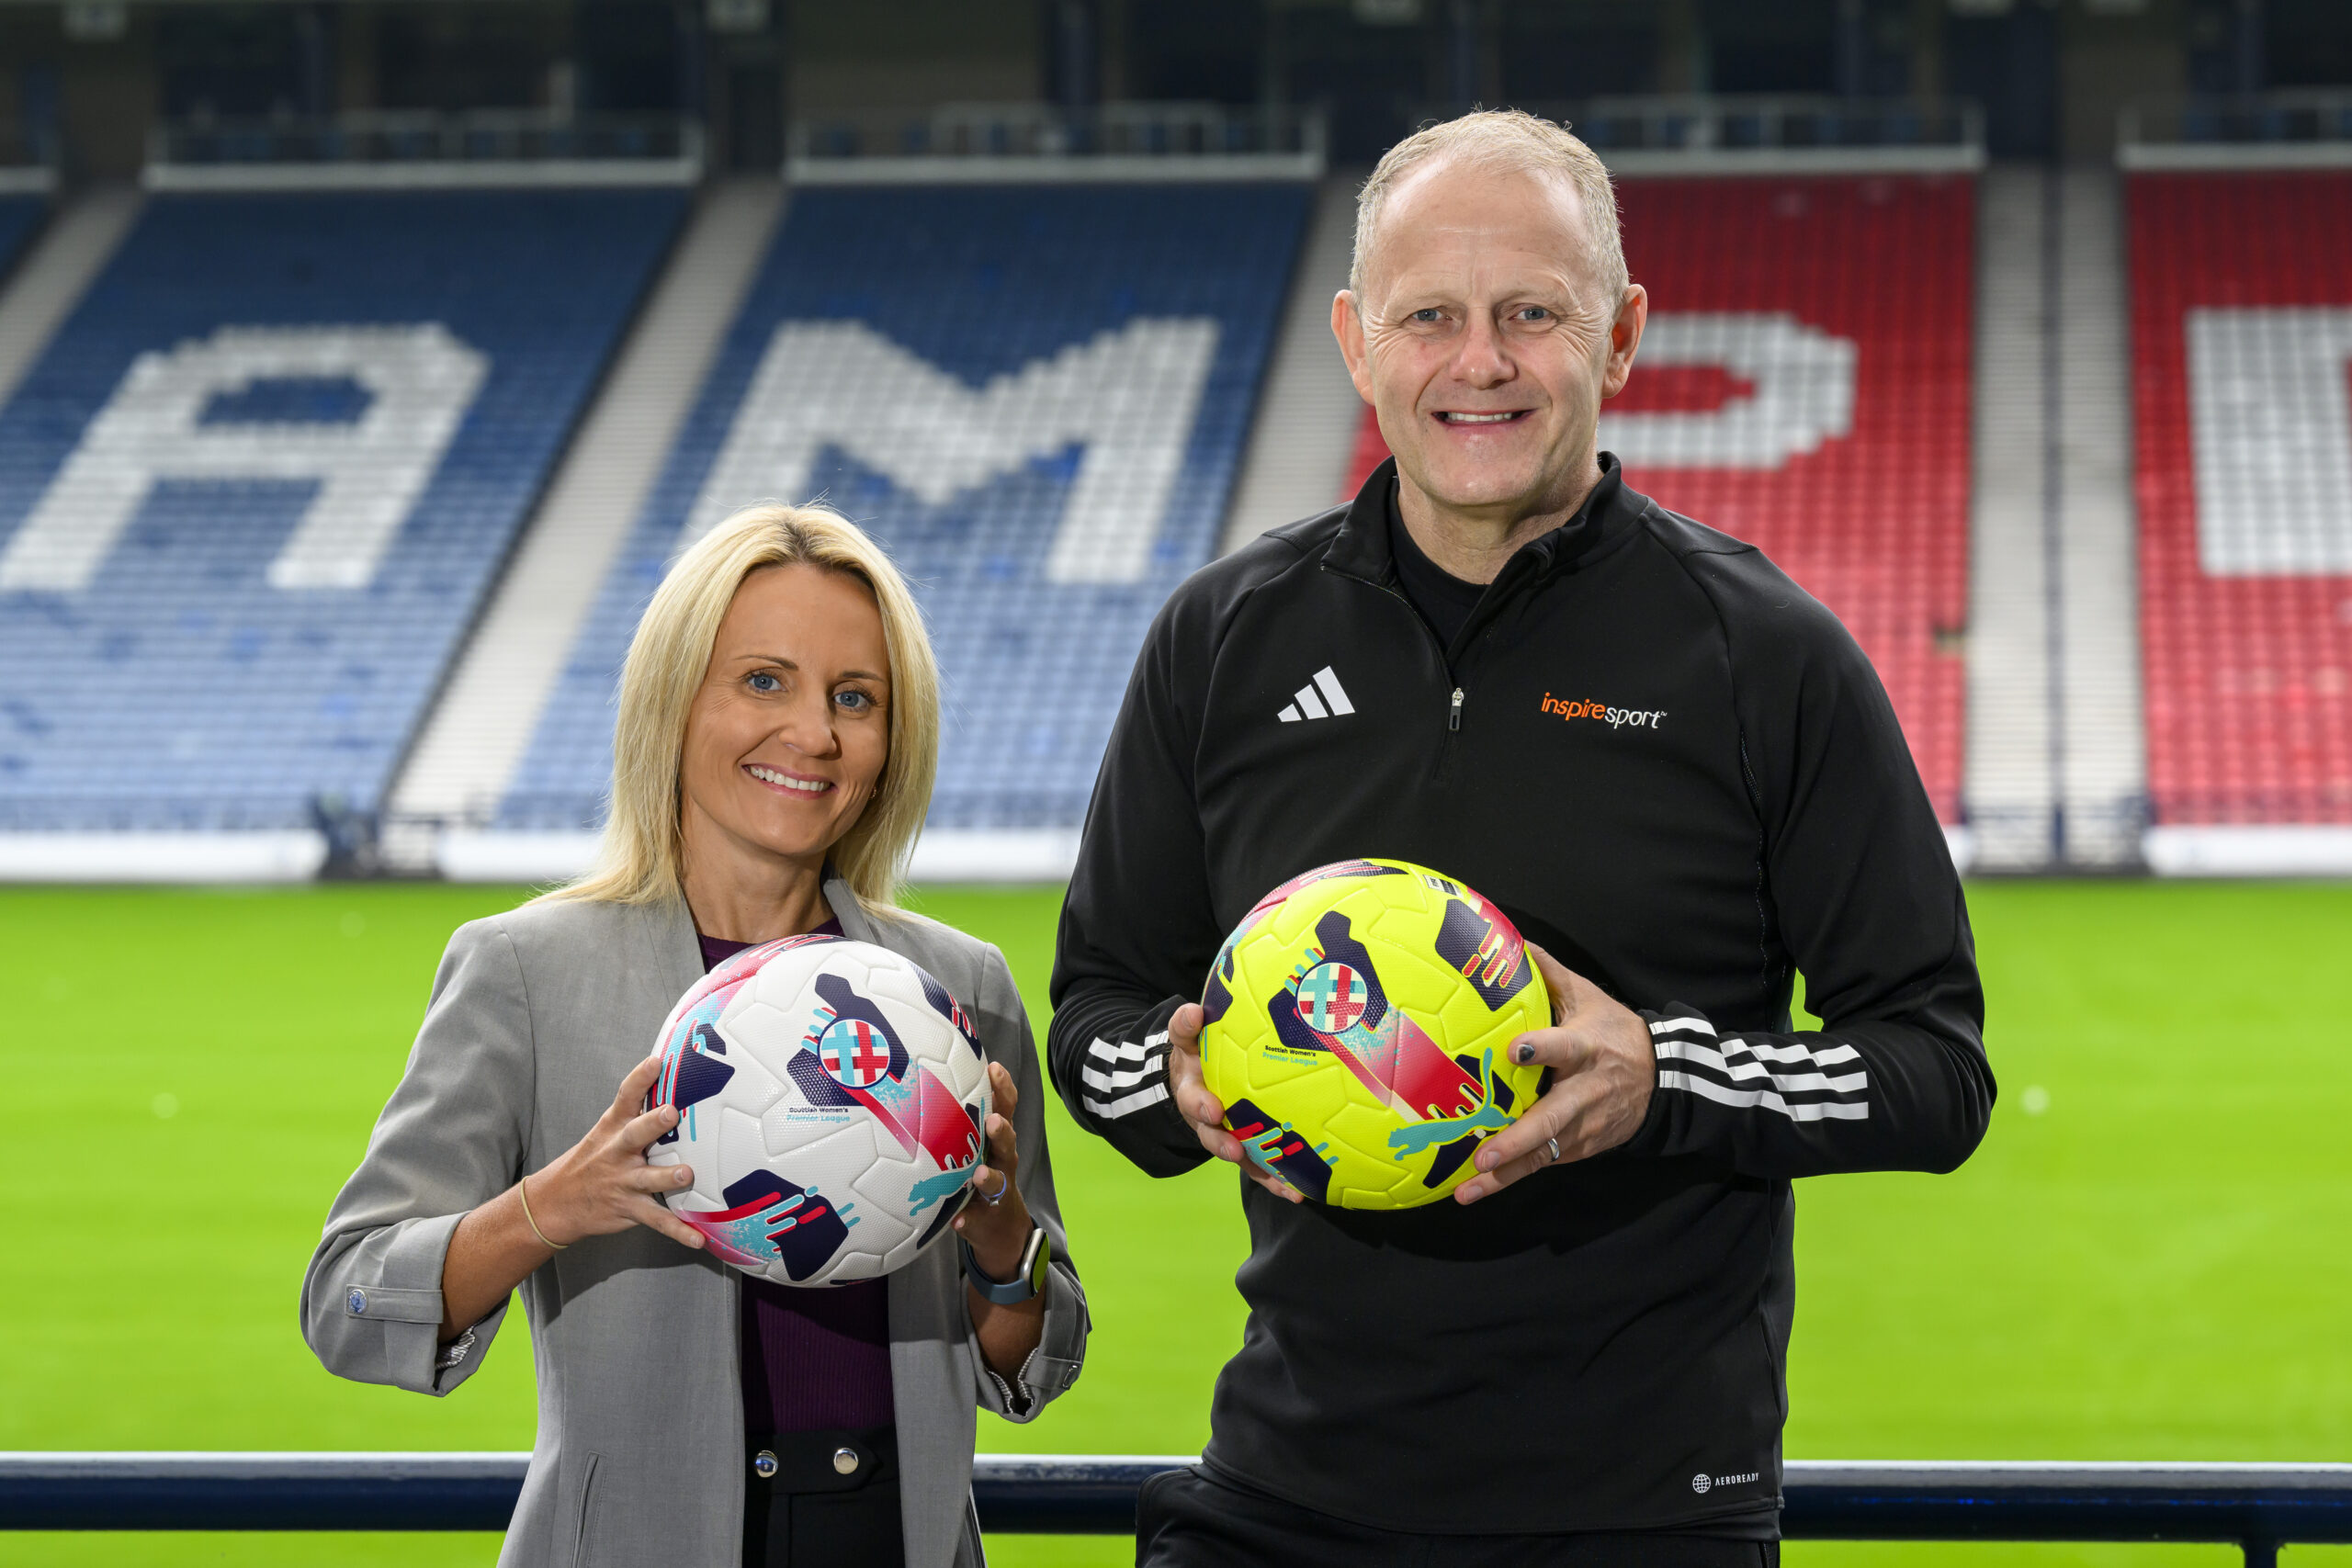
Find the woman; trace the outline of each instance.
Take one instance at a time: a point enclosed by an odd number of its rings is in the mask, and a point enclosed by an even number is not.
[[[359,1168],[334,1202],[304,1283],[303,1323],[311,1348],[338,1375],[445,1394],[480,1366],[520,1283],[531,1315],[539,1401],[537,1442],[501,1562],[785,1568],[815,1563],[978,1565],[982,1552],[969,1496],[976,1406],[1023,1422],[1077,1377],[1089,1322],[1058,1222],[1045,1141],[1039,1069],[1023,1005],[997,949],[891,906],[894,884],[928,809],[938,742],[936,668],[913,600],[888,558],[855,527],[822,508],[759,507],[729,518],[684,554],[647,608],[622,674],[610,816],[598,867],[579,883],[455,933],[415,1047]],[[674,999],[707,967],[748,943],[831,930],[910,956],[946,986],[978,1022],[995,1094],[983,1161],[956,1233],[884,1281],[827,1290],[780,1289],[724,1268],[658,1200],[693,1177],[642,1157],[676,1112],[640,1111],[660,1060],[646,1054]]]

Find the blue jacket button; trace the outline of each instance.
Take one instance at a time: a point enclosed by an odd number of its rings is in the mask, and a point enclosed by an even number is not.
[[[368,1304],[368,1297],[363,1290],[356,1288],[350,1291],[347,1297],[348,1311],[355,1315],[364,1314]]]

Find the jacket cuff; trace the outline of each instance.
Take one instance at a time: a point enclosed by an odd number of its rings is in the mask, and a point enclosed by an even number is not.
[[[1166,1105],[1172,1114],[1168,1086],[1169,1022],[1187,998],[1173,997],[1164,999],[1125,1032],[1130,1038],[1115,1040],[1098,1036],[1086,1042],[1080,1063],[1080,1102],[1087,1114],[1106,1125]]]
[[[1657,1037],[1660,1025],[1671,1017],[1690,1016],[1694,1010],[1669,1002],[1667,1010],[1635,1009],[1651,1038],[1654,1084],[1643,1123],[1621,1147],[1624,1155],[1657,1156],[1668,1153],[1675,1122],[1666,1096],[1654,1082],[1657,1070]]]
[[[355,1281],[347,1284],[342,1309],[347,1317],[375,1324],[382,1337],[387,1382],[416,1392],[443,1395],[476,1371],[501,1325],[512,1294],[445,1348],[437,1336],[446,1308],[441,1284],[448,1247],[463,1213],[417,1221],[401,1227],[386,1250],[379,1280],[372,1284]]]
[[[1119,1039],[1098,1033],[1088,1038],[1076,1055],[1077,1081],[1069,1087],[1080,1122],[1105,1138],[1148,1173],[1158,1178],[1182,1174],[1198,1167],[1207,1156],[1171,1097],[1169,1083],[1169,1022],[1177,1010],[1194,998],[1173,995],[1118,1032]]]
[[[1091,1324],[1082,1292],[1068,1264],[1057,1260],[1050,1267],[1043,1293],[1046,1303],[1040,1339],[1009,1382],[980,1359],[976,1337],[972,1351],[986,1377],[981,1404],[994,1414],[1017,1424],[1030,1421],[1046,1405],[1074,1384],[1081,1369]]]

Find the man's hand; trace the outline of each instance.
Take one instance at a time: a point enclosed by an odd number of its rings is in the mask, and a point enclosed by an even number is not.
[[[1553,1162],[1581,1160],[1626,1142],[1640,1128],[1646,1115],[1657,1080],[1656,1053],[1647,1027],[1636,1015],[1531,942],[1526,948],[1551,992],[1555,1018],[1555,1027],[1523,1033],[1509,1046],[1510,1061],[1544,1065],[1551,1070],[1551,1088],[1510,1126],[1486,1142],[1474,1156],[1478,1174],[1454,1190],[1458,1203],[1476,1202]]]
[[[1169,1022],[1168,1079],[1171,1099],[1206,1151],[1215,1156],[1240,1166],[1261,1188],[1295,1204],[1304,1197],[1283,1179],[1250,1158],[1241,1141],[1222,1125],[1226,1109],[1204,1086],[1198,1043],[1205,1016],[1199,1004],[1186,1003],[1175,1011]]]

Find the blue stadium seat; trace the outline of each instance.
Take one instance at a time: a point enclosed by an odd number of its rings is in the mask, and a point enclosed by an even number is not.
[[[686,209],[684,191],[535,190],[158,197],[0,416],[0,830],[308,827],[319,807],[374,809],[494,573]]]
[[[608,779],[615,677],[641,610],[688,528],[756,501],[822,498],[872,530],[916,585],[944,668],[946,719],[933,827],[983,829],[1076,826],[1143,631],[1171,587],[1213,553],[1310,199],[1303,185],[812,189],[799,193],[651,500],[584,627],[500,815],[508,829],[566,829],[594,824]],[[1173,478],[1154,489],[1152,452]],[[1080,525],[1107,517],[1102,537]]]

